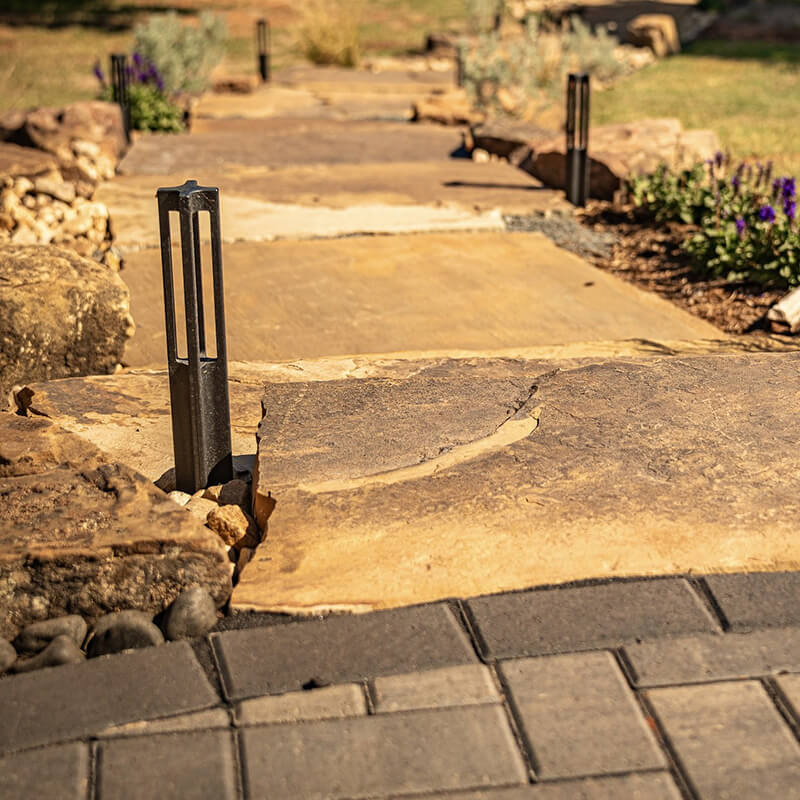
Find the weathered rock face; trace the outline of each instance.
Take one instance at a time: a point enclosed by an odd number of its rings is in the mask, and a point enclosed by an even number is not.
[[[590,131],[589,145],[590,167],[590,196],[609,201],[626,179],[633,176],[651,173],[662,163],[678,169],[685,168],[713,156],[719,148],[719,142],[715,134],[709,130],[684,131],[678,119],[656,119],[628,123],[593,127]],[[566,175],[565,137],[561,135],[547,142],[538,143],[535,150],[519,166],[549,186],[563,189]]]
[[[89,443],[41,418],[0,413],[0,637],[12,639],[25,624],[63,614],[77,614],[90,619],[124,608],[134,608],[154,614],[164,609],[184,590],[192,586],[204,586],[220,606],[231,593],[230,565],[220,538],[200,524],[140,475],[121,463],[109,463],[108,457]]]
[[[52,155],[36,150],[0,140],[0,175],[16,178],[21,177],[32,178],[57,168],[56,160]]]
[[[16,382],[110,372],[121,359],[126,340],[133,334],[134,326],[130,313],[128,289],[116,273],[97,263],[69,251],[50,246],[0,245],[0,390],[5,394]]]
[[[474,109],[464,89],[455,89],[448,91],[436,91],[414,103],[412,111],[412,122],[429,121],[447,125],[474,124],[482,122],[486,117],[483,113]]]
[[[646,47],[650,48],[657,57],[662,57],[680,52],[681,48],[677,25],[673,16],[669,14],[642,14],[631,20],[627,26],[627,41],[635,46]]]

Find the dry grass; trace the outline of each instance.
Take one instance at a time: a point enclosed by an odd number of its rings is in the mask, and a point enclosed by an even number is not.
[[[360,40],[360,29],[365,5],[363,0],[307,0],[301,7],[301,19],[297,27],[297,33],[300,49],[306,59],[315,64],[326,65],[354,66],[359,63],[361,47]]]

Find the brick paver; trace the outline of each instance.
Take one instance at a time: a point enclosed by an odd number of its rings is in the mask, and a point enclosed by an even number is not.
[[[219,699],[196,660],[190,645],[185,641],[114,656],[95,658],[85,663],[40,670],[0,681],[0,706],[2,717],[0,728],[0,748],[2,752],[88,736],[112,726],[208,708],[217,704]]]
[[[414,673],[375,678],[374,685],[375,709],[377,713],[495,703],[502,702],[490,670],[483,665],[473,664]]]
[[[424,800],[681,800],[680,792],[669,774],[662,772],[649,772],[628,775],[599,778],[589,778],[531,785],[434,796]]]
[[[368,712],[364,688],[357,684],[343,684],[334,686],[319,688],[309,691],[290,692],[286,694],[249,699],[237,704],[235,715],[236,723],[241,726],[284,722],[318,720],[354,716],[363,716]]]
[[[615,646],[631,640],[696,632],[714,632],[719,626],[684,579],[667,579],[636,581],[497,595],[470,600],[468,604],[489,658],[507,658]]]
[[[800,729],[800,675],[795,674],[791,675],[782,675],[776,679],[776,683],[784,697],[788,702],[796,724],[797,729]]]
[[[707,576],[705,580],[733,630],[772,626],[779,627],[800,625],[800,572],[777,572],[716,575]]]
[[[229,731],[200,732],[114,739],[104,741],[98,748],[97,800],[152,800],[156,798],[180,798],[184,800],[204,800],[211,798],[222,800],[234,800],[237,796],[237,773],[235,763],[233,737]]]
[[[477,661],[472,645],[447,605],[438,604],[360,615],[336,616],[324,620],[213,634],[212,640],[219,662],[226,696],[234,700],[301,689],[311,680],[321,683],[341,683],[388,674],[409,672]]]
[[[754,680],[649,690],[648,695],[683,768],[702,800],[729,800],[735,798],[779,798],[789,800],[800,797],[800,747],[762,685]]]
[[[0,797],[4,800],[47,800],[51,798],[62,800],[84,800],[88,796],[90,755],[88,744],[73,743],[22,752],[0,758]]]
[[[374,797],[525,783],[528,774],[516,746],[504,710],[496,706],[475,706],[465,708],[376,715],[370,717],[247,728],[241,732],[243,764],[247,797],[322,799]]]
[[[512,701],[519,715],[526,740],[532,752],[537,776],[548,779],[588,776],[666,767],[665,760],[615,660],[608,652],[598,652],[516,660],[501,663],[501,673],[510,690]]]
[[[229,728],[231,724],[231,718],[227,709],[221,708],[214,708],[209,710],[174,716],[162,719],[131,722],[123,725],[112,726],[96,734],[96,738],[111,738],[125,736],[134,736],[197,731],[211,729],[218,729]]]
[[[783,671],[800,671],[800,628],[778,628],[739,634],[703,635],[665,639],[625,645],[624,650],[633,671],[633,679],[638,686],[651,687],[768,675]]]

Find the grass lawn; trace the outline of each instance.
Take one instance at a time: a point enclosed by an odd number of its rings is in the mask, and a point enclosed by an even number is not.
[[[713,129],[736,158],[773,159],[779,171],[800,175],[800,141],[795,132],[794,123],[800,116],[800,47],[788,45],[769,45],[760,43],[707,41],[696,43],[680,55],[659,62],[621,81],[610,90],[593,94],[592,118],[595,123],[624,122],[646,117],[678,117],[686,127]]]

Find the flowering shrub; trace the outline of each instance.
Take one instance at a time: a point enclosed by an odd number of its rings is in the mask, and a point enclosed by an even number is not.
[[[633,180],[630,187],[635,205],[645,209],[659,222],[674,220],[694,225],[699,228],[684,244],[700,271],[732,281],[747,280],[763,285],[792,286],[800,284],[800,231],[797,223],[796,182],[794,177],[772,177],[772,165],[740,163],[734,170],[728,157],[719,152],[714,159],[679,174],[673,173],[663,166],[652,176]]]
[[[183,113],[180,107],[165,94],[164,80],[156,66],[142,57],[140,53],[134,52],[132,59],[132,64],[128,64],[129,95],[131,114],[131,128],[139,130],[174,132],[182,130]],[[95,64],[94,73],[101,85],[101,98],[107,101],[113,101],[113,89],[108,83],[99,64]]]

